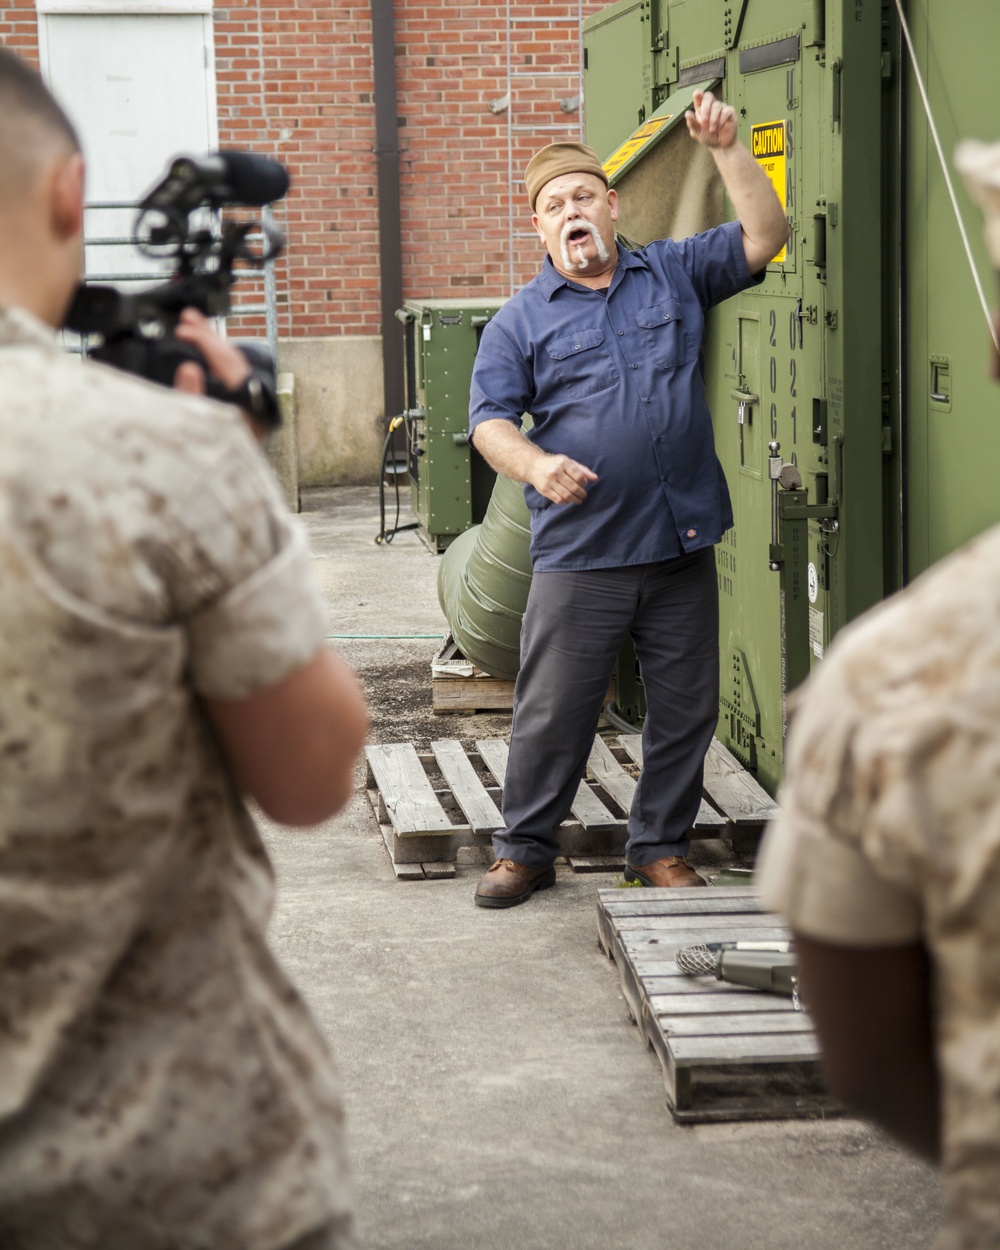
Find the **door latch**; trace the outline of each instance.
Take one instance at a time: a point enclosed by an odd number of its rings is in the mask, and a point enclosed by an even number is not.
[[[752,424],[752,406],[759,403],[759,396],[743,388],[732,388],[731,397],[737,401],[737,420],[739,425]]]

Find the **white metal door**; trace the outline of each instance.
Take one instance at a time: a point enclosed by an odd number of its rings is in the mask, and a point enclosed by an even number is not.
[[[170,158],[180,152],[203,153],[218,146],[211,11],[163,11],[167,5],[146,6],[139,0],[112,8],[114,0],[96,4],[89,0],[39,0],[39,37],[42,74],[78,129],[87,161],[87,203],[133,203],[161,176]],[[150,266],[130,247],[102,245],[88,247],[88,275],[150,271]],[[86,226],[88,238],[128,236],[132,225],[131,209],[89,209]],[[183,8],[205,7],[201,0],[188,1]]]

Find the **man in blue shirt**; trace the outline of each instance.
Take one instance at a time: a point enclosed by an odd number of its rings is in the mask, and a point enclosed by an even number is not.
[[[704,760],[718,716],[718,608],[713,546],[733,523],[728,491],[715,451],[701,353],[705,310],[757,282],[788,236],[788,220],[765,174],[738,139],[735,111],[708,93],[697,92],[686,122],[692,138],[711,150],[738,220],[680,242],[663,240],[631,253],[614,239],[619,204],[593,149],[574,143],[549,144],[530,160],[525,175],[534,226],[548,252],[540,274],[512,298],[484,329],[472,379],[470,431],[474,446],[498,472],[523,483],[531,516],[533,579],[524,618],[503,809],[505,827],[493,836],[497,860],[476,887],[477,905],[512,907],[554,883],[558,825],[567,815],[586,765],[616,655],[630,633],[639,659],[648,709],[643,732],[644,763],[628,822],[626,879],[654,886],[705,885],[685,859],[701,793]],[[521,433],[521,416],[528,410],[534,419],[530,434]]]

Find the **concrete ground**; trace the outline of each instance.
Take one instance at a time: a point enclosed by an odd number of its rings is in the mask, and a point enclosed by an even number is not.
[[[456,879],[397,883],[358,771],[359,791],[341,816],[312,832],[264,827],[278,874],[278,905],[271,932],[275,949],[309,1001],[336,1054],[343,1081],[361,1241],[366,1250],[915,1250],[931,1246],[940,1213],[935,1175],[855,1120],[764,1122],[678,1127],[667,1110],[659,1065],[628,1019],[616,970],[597,947],[596,890],[614,878],[560,871],[556,887],[509,911],[478,910],[471,899],[480,868],[460,865]],[[412,531],[376,547],[379,519],[376,487],[308,492],[303,517],[331,608],[336,644],[365,684],[372,710],[371,742],[411,741],[424,749],[432,738],[501,736],[509,731],[509,714],[435,716],[431,710],[429,662],[447,628],[435,598],[438,562]]]

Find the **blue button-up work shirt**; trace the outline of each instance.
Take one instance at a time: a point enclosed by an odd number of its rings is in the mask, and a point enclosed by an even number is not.
[[[681,241],[661,240],[633,253],[619,246],[617,267],[607,292],[594,291],[561,277],[547,256],[541,273],[501,307],[483,331],[472,376],[470,422],[472,441],[478,423],[499,417],[520,426],[523,412],[530,412],[535,425],[527,437],[548,452],[567,455],[597,473],[582,504],[555,505],[527,484],[524,493],[531,515],[533,568],[544,571],[628,566],[669,559],[716,543],[733,522],[728,488],[715,452],[711,419],[705,398],[702,347],[705,310],[763,279],[748,272],[739,223],[733,222]]]

